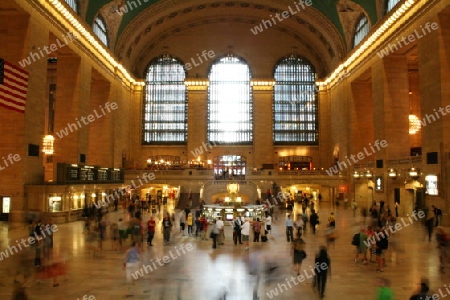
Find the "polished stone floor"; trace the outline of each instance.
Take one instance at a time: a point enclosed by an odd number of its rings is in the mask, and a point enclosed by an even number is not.
[[[53,287],[49,279],[37,284],[33,277],[27,283],[27,291],[30,299],[124,299],[220,300],[252,300],[255,288],[262,299],[320,299],[311,284],[311,279],[289,287],[286,281],[294,275],[289,252],[290,244],[286,241],[284,225],[285,212],[278,212],[273,227],[273,238],[266,243],[251,243],[249,251],[245,251],[244,245],[233,245],[231,226],[226,227],[225,245],[212,250],[211,240],[202,241],[198,238],[180,235],[178,226],[174,228],[171,243],[163,246],[162,235],[158,228],[153,248],[145,246],[141,256],[142,264],[157,266],[136,281],[130,293],[126,284],[125,272],[122,268],[124,251],[113,251],[108,241],[99,257],[95,257],[83,233],[83,222],[58,225],[54,240],[53,257],[65,260],[69,273],[63,278],[59,278],[59,287]],[[353,235],[364,222],[359,216],[354,217],[350,209],[339,208],[335,213],[338,238],[335,244],[329,251],[332,263],[331,274],[324,298],[333,300],[348,299],[362,300],[373,299],[379,275],[389,279],[397,299],[408,299],[416,289],[421,277],[426,277],[430,280],[432,289],[436,290],[450,283],[450,276],[439,273],[438,254],[434,240],[430,244],[425,237],[424,227],[417,222],[403,228],[392,237],[387,257],[387,266],[383,273],[376,272],[375,264],[354,264],[354,248],[350,243]],[[11,299],[14,275],[25,268],[34,274],[33,260],[34,250],[28,248],[0,261],[0,299]],[[309,269],[320,246],[325,244],[324,228],[320,228],[315,236],[308,230],[305,235],[307,257],[303,263],[303,269]],[[27,236],[27,228],[9,230],[4,222],[0,227],[0,252],[16,240]],[[263,272],[261,277],[250,274],[256,265],[262,266],[262,260],[269,266],[277,266],[272,272]],[[322,224],[326,223],[330,210],[329,204],[325,203],[318,209]],[[108,213],[108,221],[114,221],[125,216],[124,212]],[[285,283],[286,288],[276,296],[266,294]],[[156,263],[158,259],[162,260],[167,254],[166,263],[162,266]],[[405,215],[403,224],[411,224]],[[189,250],[181,251],[181,244]],[[18,276],[17,280],[22,281],[23,276]],[[150,216],[145,213],[144,221]]]

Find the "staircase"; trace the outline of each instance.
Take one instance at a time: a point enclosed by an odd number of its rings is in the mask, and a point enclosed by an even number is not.
[[[188,194],[190,193],[181,193],[177,204],[176,209],[185,209],[190,203],[192,201],[190,208],[194,208],[200,205],[200,194],[198,193],[194,193]],[[190,197],[191,199],[188,198]]]

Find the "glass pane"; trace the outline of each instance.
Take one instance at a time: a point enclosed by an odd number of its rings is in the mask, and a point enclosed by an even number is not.
[[[160,143],[185,143],[187,139],[187,103],[186,90],[184,82],[185,76],[185,71],[181,62],[169,56],[163,56],[153,61],[148,69],[146,77],[145,96],[143,107],[143,144]]]
[[[274,77],[276,81],[274,89],[273,112],[273,131],[275,144],[307,144],[312,145],[317,144],[318,130],[318,119],[317,88],[315,84],[315,79],[316,75],[313,66],[306,60],[300,57],[295,56],[291,56],[280,61],[276,66]]]
[[[250,84],[250,71],[247,64],[235,56],[228,56],[221,59],[212,66],[209,76],[210,84],[208,90],[208,141],[229,144],[248,144],[252,142],[252,96]]]

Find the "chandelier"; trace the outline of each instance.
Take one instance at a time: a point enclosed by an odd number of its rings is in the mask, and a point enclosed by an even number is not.
[[[412,135],[416,134],[419,130],[420,132],[421,124],[421,123],[419,119],[416,115],[412,114],[409,114],[409,134]]]

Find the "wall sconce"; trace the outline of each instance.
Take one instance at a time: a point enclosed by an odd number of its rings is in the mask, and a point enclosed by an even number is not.
[[[373,177],[373,173],[372,172],[368,170],[367,172],[366,170],[365,177],[368,179],[372,179]]]
[[[392,168],[388,169],[388,177],[392,179],[396,179],[398,175],[396,170]]]
[[[242,202],[242,198],[241,197],[237,197],[237,202]]]
[[[225,202],[228,202],[226,203],[230,202],[230,198],[229,197],[225,197]]]
[[[354,179],[360,179],[361,174],[357,171],[354,171],[353,175]]]
[[[413,167],[409,169],[408,172],[409,177],[413,178],[411,179],[416,179],[420,177],[419,170],[416,168]]]

